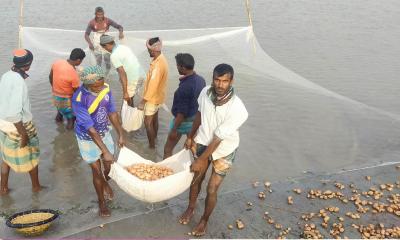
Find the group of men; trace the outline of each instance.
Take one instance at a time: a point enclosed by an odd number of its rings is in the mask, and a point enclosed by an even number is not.
[[[74,129],[79,149],[83,160],[88,163],[92,170],[93,182],[98,198],[100,216],[110,216],[110,211],[107,207],[106,201],[113,199],[113,191],[108,183],[111,165],[114,161],[114,143],[109,126],[110,121],[118,135],[118,147],[124,146],[126,140],[112,93],[105,81],[112,64],[116,69],[122,86],[123,100],[133,107],[133,99],[137,92],[137,83],[144,77],[138,60],[129,47],[116,43],[113,37],[106,34],[110,25],[118,29],[120,39],[124,38],[122,26],[104,16],[104,10],[99,6],[95,10],[95,18],[89,22],[84,36],[96,57],[97,65],[87,67],[77,72],[76,67],[80,65],[86,56],[85,52],[79,48],[73,49],[68,60],[56,60],[51,67],[49,79],[52,86],[53,102],[57,109],[56,122],[67,120],[67,129]],[[212,165],[212,174],[208,183],[205,209],[200,221],[193,230],[193,235],[198,236],[205,234],[208,220],[216,204],[218,189],[227,173],[231,169],[239,143],[239,128],[246,120],[248,116],[245,106],[235,92],[233,87],[234,71],[229,64],[220,64],[214,67],[211,86],[206,86],[205,80],[194,71],[195,61],[192,55],[185,53],[180,53],[175,56],[177,69],[180,75],[178,87],[174,94],[172,113],[174,117],[169,124],[169,133],[164,148],[164,159],[171,156],[182,135],[186,135],[185,147],[193,152],[195,159],[191,167],[194,175],[189,194],[189,206],[179,219],[181,224],[188,224],[194,213],[198,195],[209,166]],[[32,53],[26,49],[14,50],[13,67],[0,78],[0,152],[2,160],[0,195],[8,194],[8,179],[10,168],[17,172],[29,172],[32,182],[32,190],[36,192],[41,189],[38,176],[39,142],[36,129],[33,123],[27,87],[25,80],[33,59]],[[143,96],[137,108],[144,111],[144,121],[150,148],[154,148],[158,130],[158,110],[165,101],[168,76],[168,64],[166,58],[162,53],[162,40],[157,37],[148,39],[146,46],[152,60],[144,84]],[[105,70],[101,65],[104,58]],[[89,37],[93,30],[93,38]]]

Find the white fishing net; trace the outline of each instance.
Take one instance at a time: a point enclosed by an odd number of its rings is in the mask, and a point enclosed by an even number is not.
[[[163,52],[169,61],[170,79],[169,77],[167,106],[171,106],[173,92],[179,82],[174,57],[177,53],[188,52],[194,56],[196,62],[195,71],[204,77],[209,85],[214,66],[223,62],[231,64],[235,70],[235,90],[247,107],[249,114],[249,119],[240,130],[241,142],[233,168],[223,185],[223,191],[229,191],[245,186],[254,179],[280,180],[289,177],[299,176],[305,171],[318,172],[331,172],[397,161],[400,147],[400,116],[361,103],[326,89],[296,74],[273,60],[259,45],[251,27],[194,29],[147,31],[125,31],[125,39],[120,42],[130,47],[138,58],[144,70],[148,69],[150,60],[144,43],[148,38],[158,36],[163,40]],[[39,128],[39,134],[43,151],[41,167],[44,175],[54,179],[47,198],[49,207],[58,208],[62,205],[66,214],[64,219],[72,219],[79,216],[79,221],[69,221],[70,226],[58,227],[53,236],[65,236],[95,226],[101,220],[94,220],[96,213],[92,212],[95,196],[89,169],[80,159],[73,135],[54,129],[52,120],[55,111],[50,102],[51,91],[47,82],[51,63],[58,58],[67,58],[73,48],[80,47],[86,50],[88,56],[83,65],[94,64],[94,58],[88,50],[83,31],[24,27],[22,45],[33,52],[34,60],[30,73],[31,78],[30,87],[34,116]],[[144,205],[119,192],[116,198],[112,216],[108,221],[113,221],[145,211]],[[160,130],[158,142],[158,155],[162,154],[171,114],[162,110],[160,118]],[[114,70],[109,79],[120,105],[120,86]],[[129,146],[140,154],[146,154],[146,138]],[[186,199],[186,195],[170,202]],[[182,147],[177,145],[176,152]]]
[[[196,61],[196,71],[205,77],[209,83],[213,67],[219,63],[225,62],[231,64],[236,71],[235,84],[238,94],[243,100],[249,110],[250,116],[248,121],[242,129],[242,141],[238,163],[240,170],[240,164],[261,165],[266,167],[263,171],[285,172],[287,176],[295,174],[291,169],[331,171],[345,167],[352,167],[373,163],[393,161],[398,152],[397,148],[400,142],[398,138],[400,116],[358,102],[330,91],[305,79],[276,62],[261,48],[250,27],[197,29],[142,31],[125,31],[125,38],[120,42],[129,46],[137,56],[146,72],[150,60],[144,42],[150,37],[159,36],[163,41],[163,51],[169,62],[170,72],[168,106],[171,102],[173,92],[178,83],[174,57],[178,52],[187,52],[192,54]],[[35,60],[30,74],[33,80],[46,78],[51,62],[58,58],[67,58],[71,50],[76,47],[83,47],[88,53],[88,58],[85,64],[94,64],[94,59],[88,50],[82,31],[24,27],[23,32],[23,45],[34,52]],[[256,160],[260,154],[265,157],[263,162]]]

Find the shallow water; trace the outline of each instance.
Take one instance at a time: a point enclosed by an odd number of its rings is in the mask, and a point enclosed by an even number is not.
[[[263,71],[248,71],[237,72],[236,87],[251,116],[241,130],[241,144],[235,167],[224,183],[222,191],[234,190],[247,185],[253,179],[279,180],[287,177],[300,176],[305,170],[332,172],[344,167],[352,167],[397,160],[399,141],[393,137],[398,126],[397,121],[357,108],[346,102],[332,102],[330,98],[300,90],[292,85],[274,81],[267,77]],[[275,60],[309,80],[331,91],[379,110],[399,116],[400,110],[398,75],[400,50],[397,43],[399,38],[400,3],[394,0],[381,2],[373,1],[271,1],[259,0],[253,1],[254,30],[260,45]],[[42,78],[29,81],[32,109],[41,142],[41,159],[40,172],[42,183],[49,188],[40,193],[31,195],[28,175],[11,173],[10,186],[15,191],[0,200],[1,211],[8,214],[20,210],[40,207],[59,209],[66,214],[60,219],[63,224],[69,222],[69,227],[57,226],[49,236],[62,236],[99,222],[93,220],[97,210],[90,170],[81,160],[73,134],[53,122],[55,112],[49,103],[50,93],[46,75],[50,66],[35,66],[43,69]],[[69,1],[27,0],[25,4],[25,18],[23,23],[27,26],[83,30],[97,5],[102,5],[106,11],[106,15],[122,24],[126,30],[172,29],[244,26],[248,25],[243,1],[231,0],[228,8],[225,1],[191,1],[186,0],[151,1]],[[9,67],[11,50],[17,44],[18,1],[2,0],[0,32],[3,36],[0,48],[0,71],[5,72]],[[128,147],[147,158],[157,160],[161,158],[170,115],[162,110],[160,118],[160,128],[156,152],[147,150],[147,137],[143,134],[130,135]],[[131,214],[146,211],[146,205],[135,200],[118,191],[113,207],[115,219]],[[172,66],[169,93],[176,87],[178,77]],[[112,81],[112,86],[117,95],[120,90],[118,83]],[[186,194],[167,203],[172,204],[185,199]],[[232,60],[241,69],[250,69],[250,67],[240,65],[240,61]],[[210,82],[209,71],[200,72]],[[11,231],[4,229],[5,236],[12,236]],[[344,115],[358,111],[358,115]],[[371,145],[364,144],[371,138]],[[338,160],[334,156],[346,156]],[[376,123],[387,126],[376,127]],[[376,143],[380,139],[384,139],[381,144]],[[172,103],[169,97],[166,105]],[[339,128],[345,125],[352,128]],[[329,156],[322,159],[316,156]],[[156,205],[161,208],[165,203]]]

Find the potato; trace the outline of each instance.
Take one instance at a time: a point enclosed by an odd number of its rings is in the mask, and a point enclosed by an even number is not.
[[[174,173],[173,170],[167,167],[140,163],[139,164],[135,164],[130,166],[127,166],[126,169],[129,173],[137,177],[142,180],[150,181],[154,181],[171,175]]]

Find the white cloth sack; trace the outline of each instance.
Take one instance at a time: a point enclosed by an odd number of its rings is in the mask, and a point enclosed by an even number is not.
[[[131,196],[142,201],[152,203],[158,202],[170,199],[180,194],[189,188],[194,174],[190,172],[190,168],[192,157],[190,151],[185,149],[161,162],[155,163],[149,160],[143,158],[134,152],[125,147],[121,149],[118,159],[118,161],[112,164],[109,176],[114,180],[121,189]],[[152,164],[160,166],[165,166],[173,169],[174,174],[158,180],[152,181],[148,181],[142,180],[131,174],[125,169],[128,166],[139,163]]]
[[[128,132],[138,130],[142,125],[144,118],[144,113],[143,111],[133,107],[129,106],[126,101],[124,101],[122,106],[121,113],[122,123],[122,127]]]

